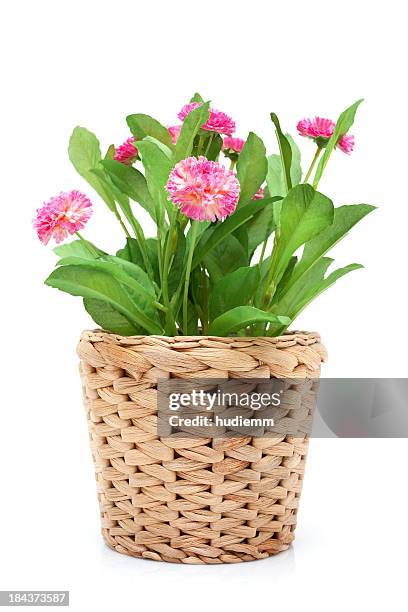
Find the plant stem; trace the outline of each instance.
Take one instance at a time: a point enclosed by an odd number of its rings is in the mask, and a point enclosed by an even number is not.
[[[261,272],[262,262],[263,264],[263,262],[266,249],[268,240],[268,238],[266,238],[263,243],[262,249],[261,251],[259,263],[259,268]]]
[[[276,284],[273,280],[275,265],[276,256],[278,245],[278,240],[275,234],[275,237],[271,255],[270,262],[267,279],[265,287],[266,287],[265,293],[263,301],[263,308],[264,310],[268,308],[271,300],[276,290]]]
[[[168,290],[168,278],[171,258],[174,251],[173,237],[175,236],[175,230],[176,216],[174,216],[170,221],[170,227],[169,227],[164,255],[162,278],[162,291],[164,304],[167,310],[166,323],[169,327],[169,331],[175,335],[177,334],[177,330],[170,304]]]
[[[209,315],[209,298],[208,285],[208,281],[205,269],[203,267],[201,271],[202,287],[203,300],[202,311],[202,321],[203,335],[206,335],[208,331]]]
[[[192,265],[192,262],[194,251],[198,228],[198,221],[192,221],[192,230],[187,261],[186,268],[184,288],[183,301],[183,333],[187,336],[188,318],[188,298],[189,284]]]
[[[203,152],[203,151],[205,140],[203,136],[204,135],[200,135],[198,139],[197,152],[197,157],[201,155]]]
[[[167,313],[168,311],[168,309],[159,302],[155,301],[152,302],[152,303],[156,309],[157,309],[163,312]]]
[[[131,237],[131,235],[128,230],[123,221],[116,207],[115,206],[114,212],[115,216],[119,222],[124,232],[127,237]]]
[[[210,150],[212,142],[213,142],[214,135],[212,134],[211,134],[208,140],[208,142],[204,155],[206,158]]]
[[[232,160],[231,158],[230,168],[229,169],[231,173],[234,169],[237,162],[236,160]]]
[[[76,234],[85,246],[91,255],[97,258],[99,257],[99,253],[92,243],[87,240],[77,231]]]
[[[308,170],[304,180],[305,181],[302,182],[307,183],[309,179],[317,161],[323,149],[319,146],[317,146],[317,149],[314,156],[311,164]]]

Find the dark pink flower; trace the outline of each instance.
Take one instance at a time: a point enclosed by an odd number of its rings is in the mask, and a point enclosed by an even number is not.
[[[75,189],[69,193],[63,192],[52,198],[40,208],[36,212],[36,216],[33,222],[34,227],[41,242],[46,245],[52,237],[58,243],[62,242],[68,235],[76,233],[83,228],[90,217],[92,213],[92,205],[88,197]]]
[[[228,170],[220,163],[209,160],[203,156],[198,158],[190,157],[177,163],[170,175],[167,186],[171,201],[180,208],[181,212],[191,219],[201,221],[208,221],[223,220],[234,212],[238,203],[240,188],[239,182],[234,173]]]
[[[311,119],[305,118],[298,122],[297,127],[298,131],[300,135],[314,139],[319,138],[329,139],[332,135],[334,131],[335,127],[335,123],[329,119],[318,117],[313,118],[315,119]]]
[[[320,147],[325,146],[334,132],[336,124],[332,120],[320,117],[316,117],[313,119],[305,118],[298,122],[297,129],[300,135],[313,139]],[[339,140],[336,146],[338,148],[345,153],[350,154],[354,148],[354,136],[350,134],[344,134]]]
[[[208,131],[212,131],[231,136],[235,131],[236,125],[232,118],[220,111],[210,108],[210,115],[208,120],[203,124],[202,129]],[[178,118],[183,122],[190,112],[202,105],[202,103],[193,102],[183,106],[183,107],[178,114]]]
[[[264,198],[264,190],[262,186],[258,189],[258,190],[254,195],[252,198],[252,200],[259,200]]]
[[[347,154],[349,154],[353,151],[355,143],[354,135],[348,134],[343,135],[338,142],[337,147],[342,151]]]
[[[223,141],[223,145],[222,147],[223,151],[228,150],[235,153],[240,153],[245,143],[243,139],[235,137],[227,136],[226,136]]]
[[[115,149],[115,153],[114,158],[115,160],[124,164],[129,165],[133,164],[136,159],[138,154],[138,150],[134,145],[135,140],[133,136],[131,136],[123,143]]]
[[[173,146],[174,145],[177,143],[178,137],[180,133],[182,125],[177,125],[175,126],[170,126],[168,127],[168,131],[170,135]]]
[[[192,102],[191,103],[184,105],[180,111],[177,116],[182,121],[184,121],[188,114],[197,108],[202,105],[202,103]]]

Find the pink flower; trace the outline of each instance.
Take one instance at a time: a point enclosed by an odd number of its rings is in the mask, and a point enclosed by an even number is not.
[[[324,118],[316,117],[313,119],[305,118],[298,122],[297,127],[299,134],[312,139],[316,141],[320,146],[325,145],[332,135],[336,125],[332,120]],[[345,153],[349,154],[353,151],[355,142],[354,140],[354,136],[350,134],[344,134],[339,140],[336,146],[338,148]]]
[[[252,198],[252,200],[259,200],[264,198],[264,190],[262,186],[258,189],[258,190],[254,195]]]
[[[181,129],[181,125],[178,125],[174,126],[170,126],[168,127],[168,131],[170,135],[173,146],[174,145],[177,143],[178,137],[180,133]]]
[[[50,238],[54,238],[57,244],[61,242],[70,234],[73,234],[82,229],[92,214],[92,205],[88,197],[75,189],[69,193],[63,192],[53,198],[36,211],[36,216],[33,222],[34,227],[41,242],[45,245],[49,242]]]
[[[220,111],[210,108],[210,115],[208,120],[203,124],[202,129],[208,131],[213,131],[230,136],[235,132],[236,125],[232,118]],[[190,112],[202,105],[201,103],[193,102],[183,106],[178,114],[178,118],[183,122]]]
[[[197,108],[202,105],[202,103],[192,102],[191,103],[184,105],[178,114],[178,118],[182,121],[184,121],[188,114]]]
[[[116,148],[114,158],[117,161],[122,163],[126,165],[131,165],[136,159],[138,154],[138,150],[134,145],[135,140],[133,136],[128,138],[125,142]]]
[[[166,187],[170,195],[170,200],[180,208],[181,212],[191,219],[201,221],[208,221],[223,220],[234,212],[238,203],[240,188],[239,182],[234,173],[229,171],[220,163],[208,160],[203,155],[198,158],[190,157],[177,163],[171,173]]]
[[[322,138],[329,139],[332,135],[334,131],[335,127],[335,123],[329,119],[315,117],[314,119],[310,119],[306,118],[298,122],[297,127],[298,131],[300,135],[314,139],[318,138]]]
[[[226,136],[223,141],[223,144],[222,149],[225,150],[229,150],[236,153],[240,153],[245,143],[244,139],[239,138],[235,138],[230,136]]]
[[[342,136],[338,142],[337,147],[342,151],[347,154],[349,154],[353,151],[355,143],[355,140],[353,135],[349,134],[346,134]]]

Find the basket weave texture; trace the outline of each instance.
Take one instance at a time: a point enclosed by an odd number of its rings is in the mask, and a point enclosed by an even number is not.
[[[283,377],[293,379],[292,400],[288,416],[304,418],[310,407],[311,379],[319,376],[321,362],[326,360],[326,352],[317,333],[293,332],[277,338],[156,337],[146,336],[123,337],[99,331],[82,333],[78,347],[86,413],[95,468],[103,536],[108,546],[121,553],[141,558],[189,564],[220,564],[261,559],[287,549],[293,540],[308,444],[307,435],[295,438],[291,436],[252,438],[248,436],[219,438],[198,438],[178,434],[165,438],[157,437],[157,380],[165,378],[260,378]]]

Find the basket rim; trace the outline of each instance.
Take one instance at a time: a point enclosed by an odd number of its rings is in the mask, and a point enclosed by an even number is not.
[[[281,348],[298,344],[303,346],[307,346],[321,342],[321,338],[319,332],[295,331],[287,331],[283,335],[274,337],[264,336],[229,336],[201,335],[184,336],[144,335],[124,336],[106,331],[100,328],[92,330],[83,330],[79,339],[94,342],[106,342],[124,346],[130,346],[145,343],[160,344],[175,348],[180,344],[186,342],[217,342],[226,344],[237,343],[272,344],[277,348]]]

